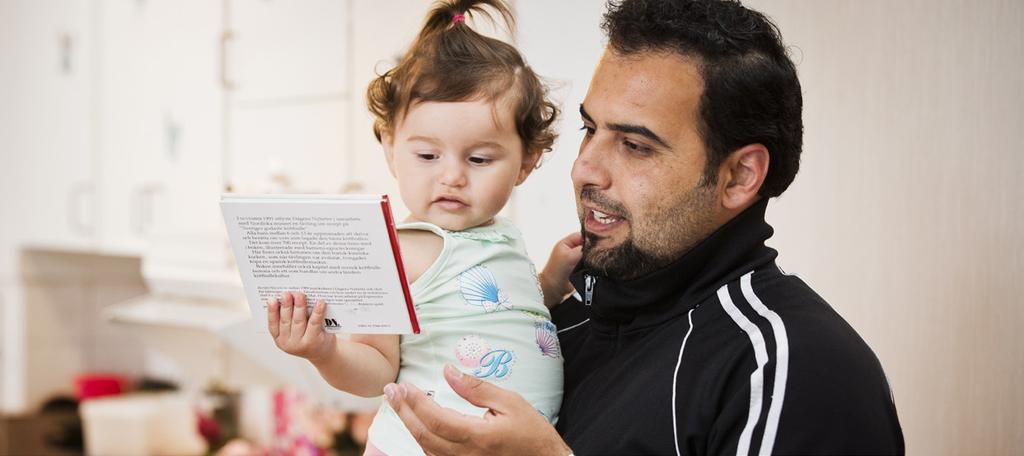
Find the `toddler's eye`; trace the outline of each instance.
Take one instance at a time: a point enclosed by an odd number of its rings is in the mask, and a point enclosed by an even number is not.
[[[427,153],[416,153],[417,157],[423,160],[429,161],[437,158],[437,154]]]
[[[481,165],[490,163],[493,160],[489,158],[483,157],[470,156],[469,160],[471,163]]]

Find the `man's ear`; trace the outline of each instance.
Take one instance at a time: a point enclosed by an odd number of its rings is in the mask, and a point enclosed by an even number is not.
[[[722,166],[720,177],[724,185],[722,196],[722,203],[725,208],[733,210],[740,210],[744,209],[758,199],[758,193],[767,174],[771,155],[763,144],[750,144],[735,151],[728,156]]]
[[[392,176],[393,177],[397,178],[393,162],[393,136],[387,132],[382,132],[381,135],[380,141],[385,153],[385,156],[389,171]]]
[[[517,186],[524,182],[528,176],[532,173],[533,170],[537,169],[539,161],[543,154],[543,151],[539,150],[531,151],[525,156],[518,176],[515,185]]]

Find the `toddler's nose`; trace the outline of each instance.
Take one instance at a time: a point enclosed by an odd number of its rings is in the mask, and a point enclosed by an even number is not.
[[[445,169],[441,177],[440,182],[443,186],[456,188],[466,186],[466,177],[464,171],[461,166],[447,166]]]

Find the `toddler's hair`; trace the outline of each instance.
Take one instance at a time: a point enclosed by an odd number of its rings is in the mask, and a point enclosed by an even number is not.
[[[379,142],[384,133],[392,134],[396,123],[414,102],[452,102],[478,100],[498,101],[506,96],[512,104],[516,128],[524,147],[526,157],[550,151],[556,136],[552,126],[560,110],[548,98],[548,90],[514,47],[501,41],[478,34],[464,21],[467,16],[479,15],[497,21],[484,7],[489,6],[500,15],[510,30],[514,29],[514,17],[504,0],[448,0],[437,2],[428,15],[420,33],[397,65],[371,82],[367,91],[367,105],[374,117],[374,132]]]

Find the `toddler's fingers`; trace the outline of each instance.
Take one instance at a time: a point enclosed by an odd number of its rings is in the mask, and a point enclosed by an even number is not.
[[[290,339],[294,305],[294,300],[291,293],[286,292],[282,294],[281,301],[281,307],[279,325],[279,339],[282,341],[286,341]]]
[[[267,307],[268,323],[268,328],[270,333],[275,340],[278,336],[280,331],[279,325],[280,317],[280,303],[277,298],[273,298],[268,301]]]
[[[291,338],[297,341],[301,340],[305,332],[307,321],[307,302],[304,294],[300,293],[295,293],[295,303],[292,320]]]
[[[325,319],[326,309],[326,302],[322,299],[318,299],[313,307],[313,311],[310,317],[309,321],[309,325],[314,326],[317,328],[322,328]]]
[[[318,299],[315,304],[311,315],[308,321],[306,329],[306,333],[308,337],[314,337],[323,331],[323,325],[325,318],[326,308],[326,304],[324,300]]]
[[[573,266],[582,258],[582,245],[576,245],[568,250],[567,255],[567,259],[569,263]]]
[[[574,248],[582,246],[583,242],[583,237],[581,232],[574,232],[563,238],[562,242],[569,248]]]

